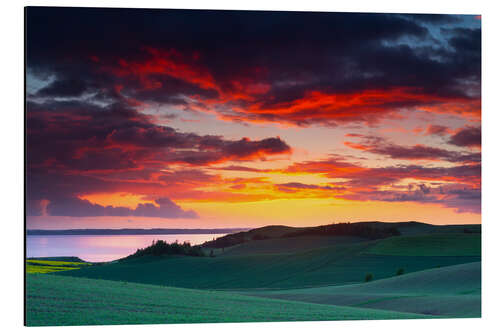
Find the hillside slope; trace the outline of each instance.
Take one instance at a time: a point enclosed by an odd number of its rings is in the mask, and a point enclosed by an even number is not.
[[[333,224],[299,228],[284,226],[268,226],[254,229],[244,232],[226,235],[218,238],[212,241],[205,242],[202,246],[206,248],[219,249],[233,246],[247,242],[259,240],[285,238],[292,238],[308,236],[321,236],[325,237],[342,236],[361,238],[368,240],[380,239],[399,235],[401,234],[392,223],[335,223]]]
[[[273,289],[313,287],[361,282],[367,273],[373,274],[375,280],[394,276],[398,269],[402,268],[408,273],[441,266],[447,266],[476,261],[480,261],[480,256],[410,256],[369,254],[370,249],[379,241],[364,241],[362,242],[351,242],[291,253],[259,254],[246,253],[241,255],[221,255],[214,258],[208,257],[177,257],[173,256],[159,257],[145,257],[72,271],[57,273],[63,275],[172,286],[190,288],[213,289],[225,289],[262,288]],[[298,236],[295,241],[301,241]]]
[[[248,293],[256,296],[290,300],[294,300],[322,304],[344,305],[377,309],[382,309],[405,312],[455,317],[479,317],[481,313],[481,262],[470,263],[426,270],[371,282],[344,286],[299,289],[282,291],[268,291]]]
[[[430,233],[430,234],[393,237],[381,240],[369,249],[367,253],[379,255],[395,255],[418,256],[481,256],[481,235],[476,233]]]
[[[110,281],[59,276],[51,274],[37,274],[27,276],[27,326],[83,325],[190,323],[213,322],[248,322],[281,321],[342,320],[423,318],[423,316],[387,311],[364,309],[260,298],[223,292],[205,291]]]
[[[250,241],[227,248],[223,251],[219,250],[215,252],[218,255],[232,255],[230,256],[240,255],[274,254],[283,253],[291,253],[304,252],[310,250],[326,247],[330,247],[338,245],[347,245],[361,242],[366,240],[358,237],[336,236],[331,237],[317,236],[303,236],[299,238],[278,238]]]

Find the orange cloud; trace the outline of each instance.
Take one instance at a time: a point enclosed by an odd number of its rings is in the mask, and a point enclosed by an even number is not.
[[[398,87],[381,91],[375,89],[349,93],[329,93],[318,91],[307,92],[303,97],[290,101],[267,105],[256,103],[244,108],[235,108],[239,112],[233,118],[259,122],[282,121],[300,124],[322,121],[326,122],[330,120],[336,122],[359,121],[374,122],[384,115],[389,115],[406,108],[414,108],[436,113],[447,113],[464,114],[473,117],[480,117],[480,100],[454,97],[446,97],[430,94],[406,87]],[[231,115],[225,117],[231,118]]]

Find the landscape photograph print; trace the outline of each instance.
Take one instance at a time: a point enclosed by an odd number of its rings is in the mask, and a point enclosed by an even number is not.
[[[33,326],[412,319],[481,318],[481,15],[473,15],[107,8],[25,7],[25,326]]]

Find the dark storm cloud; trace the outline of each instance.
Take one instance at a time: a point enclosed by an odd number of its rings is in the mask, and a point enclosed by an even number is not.
[[[481,127],[473,127],[469,126],[459,130],[459,131],[450,137],[448,143],[458,146],[465,147],[481,147]]]
[[[266,155],[289,153],[291,149],[286,143],[279,138],[269,138],[257,141],[252,141],[246,138],[236,141],[229,142],[223,140],[218,137],[214,138],[208,137],[199,141],[200,147],[206,148],[206,151],[184,151],[172,153],[172,157],[166,160],[169,162],[182,162],[193,165],[205,165],[228,160],[247,160],[257,158],[265,158]]]
[[[279,137],[229,139],[216,135],[200,135],[157,124],[144,110],[148,107],[163,105],[187,112],[212,112],[225,121],[250,122],[272,122],[302,126],[318,125],[331,126],[353,123],[372,123],[405,109],[421,109],[427,111],[480,117],[481,30],[467,23],[467,16],[327,13],[69,8],[31,8],[27,10],[26,42],[28,83],[27,122],[27,213],[35,215],[45,214],[78,216],[125,215],[164,217],[197,217],[195,212],[183,210],[168,198],[174,197],[167,193],[155,204],[142,204],[135,209],[97,205],[80,198],[84,194],[130,191],[135,193],[179,192],[183,185],[217,182],[217,177],[203,173],[180,174],[167,168],[171,165],[217,168],[216,164],[229,161],[263,160],[270,156],[291,153],[291,147]],[[332,188],[349,187],[361,196],[364,189],[380,185],[388,185],[411,176],[421,180],[446,181],[469,185],[480,183],[480,154],[460,154],[443,149],[424,146],[407,147],[378,141],[365,149],[384,156],[413,160],[432,158],[466,164],[450,168],[425,167],[413,165],[382,168],[364,168],[339,160],[314,161],[294,164],[284,172],[304,171],[347,180]],[[480,146],[480,129],[465,128],[450,137],[449,143],[463,147]],[[444,203],[454,207],[477,207],[477,194],[465,191],[449,192]],[[316,185],[284,183],[280,190],[328,190]],[[421,190],[392,198],[421,200],[431,194]],[[246,172],[270,171],[234,165],[219,169]],[[445,136],[446,128],[429,128],[429,134]],[[433,29],[442,33],[440,38],[434,38]]]
[[[49,94],[76,95],[86,92],[95,92],[97,97],[111,101],[124,96],[138,101],[169,104],[189,110],[217,110],[223,119],[237,121],[288,122],[302,126],[318,123],[329,126],[345,122],[371,122],[400,108],[421,106],[439,108],[440,112],[478,113],[477,99],[480,76],[480,30],[468,26],[464,16],[343,13],[309,13],[281,12],[113,9],[71,8],[28,8],[27,50],[28,66],[34,75],[55,77],[56,81],[37,92],[41,96]],[[351,94],[375,91],[384,96],[376,105],[362,104],[332,109],[330,100],[317,104],[311,109],[306,108],[311,91],[327,95],[339,95],[348,101],[356,98]],[[444,41],[435,41],[429,32],[427,24],[443,28]],[[450,105],[457,101],[470,106],[455,110]],[[69,82],[81,81],[85,86],[65,85],[57,81]],[[283,105],[295,112],[279,112]],[[422,46],[423,41],[433,43],[432,47]],[[406,98],[400,98],[403,87]],[[477,86],[471,89],[470,81]]]
[[[440,14],[402,14],[401,17],[407,18],[411,20],[417,21],[434,24],[451,23],[456,23],[460,21],[460,20],[459,16],[454,15]]]
[[[116,129],[109,135],[108,139],[113,142],[138,146],[172,148],[162,159],[167,162],[185,162],[191,164],[196,164],[203,165],[226,160],[236,160],[268,155],[287,153],[292,149],[286,143],[279,138],[268,138],[256,141],[245,138],[236,141],[226,140],[219,136],[211,135],[200,136],[192,133],[181,133],[171,128],[163,126],[157,126],[148,128],[140,127],[133,127]],[[176,148],[181,149],[178,151],[172,151]]]
[[[44,97],[54,96],[57,97],[76,97],[82,95],[87,89],[86,83],[80,80],[73,79],[71,80],[57,80],[53,82],[47,86],[41,89],[37,92],[37,96]]]
[[[107,193],[118,191],[140,190],[144,188],[157,191],[163,186],[169,175],[164,169],[170,164],[189,164],[199,166],[223,162],[230,160],[264,159],[268,156],[290,152],[290,147],[279,138],[228,140],[216,135],[202,135],[180,132],[172,128],[155,124],[146,116],[127,105],[117,103],[109,106],[102,106],[76,101],[63,102],[52,101],[43,103],[27,102],[27,147],[28,159],[27,184],[28,214],[41,215],[40,200],[47,200],[51,203],[46,207],[47,213],[55,215],[69,214],[71,216],[98,216],[108,214],[119,216],[126,214],[159,217],[189,217],[194,215],[190,213],[182,214],[166,202],[159,207],[153,206],[141,206],[134,210],[122,207],[106,207],[79,199],[78,195],[93,193]],[[192,173],[175,173],[186,181],[199,181],[212,179],[207,174]],[[160,171],[164,174],[155,182],[150,182],[151,175]],[[79,209],[70,209],[73,204]]]
[[[481,29],[461,28],[443,29],[446,35],[447,34],[452,36],[449,40],[449,44],[457,50],[460,50],[461,54],[457,54],[460,56],[464,53],[468,56],[474,56],[479,57],[481,53]],[[481,63],[475,63],[478,65]]]
[[[281,138],[267,138],[255,141],[245,138],[238,140],[227,140],[220,136],[212,135],[202,135],[180,132],[170,127],[156,125],[146,116],[125,105],[116,104],[106,107],[76,102],[53,102],[49,103],[28,103],[28,152],[30,156],[30,164],[40,164],[47,161],[54,163],[53,167],[66,167],[78,169],[94,170],[132,168],[136,167],[136,162],[152,158],[164,162],[185,162],[191,164],[208,164],[228,160],[236,160],[257,157],[263,158],[267,155],[289,153],[291,149]],[[45,144],[50,142],[50,148]]]

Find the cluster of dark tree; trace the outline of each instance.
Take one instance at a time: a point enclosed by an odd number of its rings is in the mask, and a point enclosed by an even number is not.
[[[289,232],[281,237],[293,237],[317,235],[318,236],[349,236],[365,238],[371,240],[384,238],[401,235],[400,231],[394,227],[375,227],[367,224],[355,223],[350,223],[340,223],[308,228],[301,230]]]
[[[123,259],[128,259],[151,255],[153,256],[172,255],[200,256],[206,256],[200,246],[193,246],[188,242],[180,243],[176,242],[170,244],[162,240],[153,241],[152,245],[148,247],[142,249],[138,249],[135,253]]]

